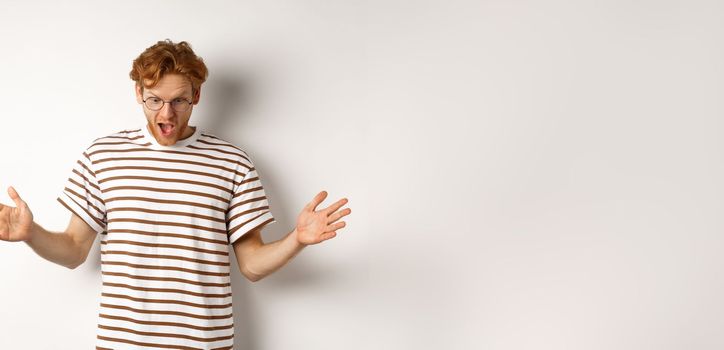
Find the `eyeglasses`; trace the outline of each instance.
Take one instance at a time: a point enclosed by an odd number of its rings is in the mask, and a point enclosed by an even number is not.
[[[176,98],[170,101],[165,101],[157,97],[148,97],[147,99],[143,100],[143,102],[147,108],[153,111],[157,111],[163,108],[165,103],[170,103],[171,107],[177,112],[183,112],[187,110],[193,103],[183,98]]]

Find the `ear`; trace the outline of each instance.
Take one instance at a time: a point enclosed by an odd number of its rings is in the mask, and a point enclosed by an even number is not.
[[[195,105],[199,103],[200,97],[201,86],[198,87],[193,95],[193,99],[192,103]]]
[[[142,91],[140,85],[141,84],[135,84],[135,92],[137,101],[139,104],[143,103]]]

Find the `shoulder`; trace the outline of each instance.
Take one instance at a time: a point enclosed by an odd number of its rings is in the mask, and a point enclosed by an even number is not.
[[[90,153],[101,150],[110,148],[114,149],[126,147],[131,147],[134,145],[141,145],[143,137],[142,131],[139,127],[134,129],[126,129],[114,132],[101,137],[95,138],[86,149],[86,152]]]
[[[209,132],[201,130],[200,134],[197,140],[204,148],[212,149],[225,155],[234,156],[244,162],[251,163],[250,157],[246,151],[231,142],[228,141]]]
[[[105,136],[94,139],[92,144],[98,144],[106,142],[115,142],[130,141],[142,138],[143,137],[141,128],[137,128],[135,129],[126,129],[109,134]]]

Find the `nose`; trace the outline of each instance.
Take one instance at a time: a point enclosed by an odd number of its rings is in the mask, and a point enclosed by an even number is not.
[[[164,104],[160,110],[158,112],[159,116],[164,117],[164,118],[173,116],[175,112],[170,103],[164,103]]]

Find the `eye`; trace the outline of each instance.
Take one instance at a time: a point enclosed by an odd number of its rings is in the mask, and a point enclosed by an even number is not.
[[[156,103],[160,103],[163,101],[159,98],[155,97],[151,97],[147,99],[147,101],[151,101],[149,102],[156,104]]]
[[[177,98],[175,99],[174,99],[172,103],[179,104],[183,103],[187,103],[189,102],[185,99],[181,98]]]

